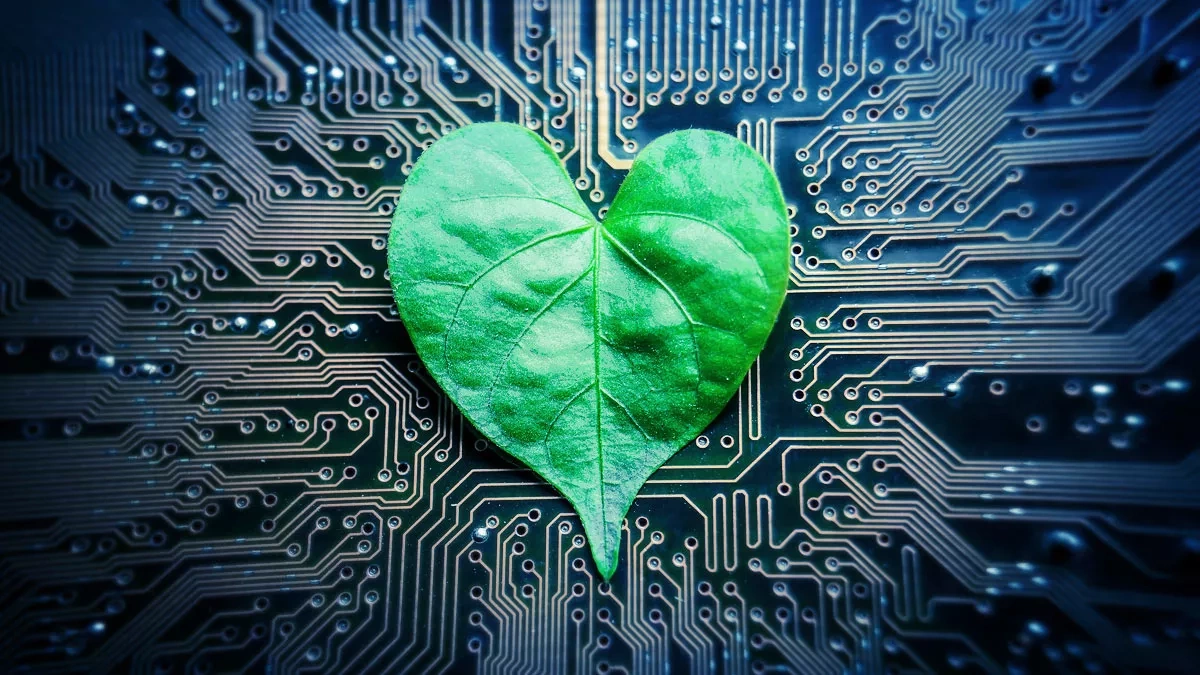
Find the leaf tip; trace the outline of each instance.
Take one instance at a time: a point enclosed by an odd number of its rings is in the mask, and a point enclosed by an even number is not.
[[[619,520],[616,525],[601,519],[594,519],[585,513],[580,513],[588,539],[594,563],[600,576],[607,582],[611,580],[619,564],[620,557],[621,535]]]
[[[619,561],[618,550],[611,548],[607,548],[604,550],[598,550],[594,545],[592,549],[594,559],[598,572],[605,582],[609,582],[615,573]]]

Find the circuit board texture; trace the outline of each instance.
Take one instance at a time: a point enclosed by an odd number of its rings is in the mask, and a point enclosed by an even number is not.
[[[0,3],[0,673],[1077,673],[1200,672],[1200,357],[1200,3],[1187,0],[43,0]],[[668,131],[699,126],[735,134],[767,159],[783,184],[792,233],[789,294],[768,345],[723,414],[644,486],[625,523],[621,562],[610,584],[598,577],[576,515],[552,488],[475,433],[426,374],[395,311],[384,254],[394,203],[423,148],[462,125],[493,119],[525,125],[558,151],[583,198],[601,218],[638,149]]]

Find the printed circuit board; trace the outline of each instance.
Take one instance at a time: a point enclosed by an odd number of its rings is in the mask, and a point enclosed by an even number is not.
[[[1200,663],[1200,358],[1200,75],[1200,5],[1190,0],[49,0],[3,3],[0,59],[0,669],[6,672],[269,673],[1069,673],[1194,672]],[[667,131],[698,126],[735,134],[764,156],[782,182],[792,230],[789,295],[771,339],[726,412],[652,478],[629,513],[617,576],[603,584],[570,505],[472,430],[425,373],[395,312],[384,250],[394,203],[423,148],[460,126],[495,119],[525,125],[558,152],[585,201],[601,216],[638,150]]]

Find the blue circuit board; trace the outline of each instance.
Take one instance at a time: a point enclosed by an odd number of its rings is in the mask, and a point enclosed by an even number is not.
[[[1037,673],[1195,672],[1200,669],[1200,358],[1200,4],[1188,0],[45,0],[0,4],[0,672],[37,673]],[[395,311],[384,252],[394,203],[422,150],[459,126],[494,119],[525,125],[558,152],[585,201],[601,216],[639,149],[670,130],[700,126],[737,135],[769,161],[783,185],[792,232],[789,295],[770,341],[725,412],[648,482],[625,523],[621,565],[609,584],[598,577],[576,514],[553,489],[474,432],[425,372]]]

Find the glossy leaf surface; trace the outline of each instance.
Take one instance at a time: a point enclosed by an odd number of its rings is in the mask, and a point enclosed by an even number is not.
[[[658,139],[640,151],[602,223],[593,217],[558,158],[538,136],[514,124],[473,124],[438,141],[420,157],[397,203],[388,249],[392,285],[400,314],[428,370],[480,432],[549,481],[574,506],[586,531],[599,572],[608,579],[617,567],[623,519],[641,486],[660,465],[706,428],[732,397],[766,340],[783,301],[788,271],[788,223],[779,184],[766,163],[752,149],[727,134],[698,130],[675,132]]]

